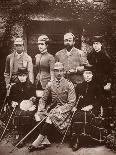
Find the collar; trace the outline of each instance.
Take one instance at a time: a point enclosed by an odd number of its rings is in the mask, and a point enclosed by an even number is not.
[[[23,54],[23,52],[20,54],[19,55],[16,51],[16,57],[20,58]]]
[[[59,80],[55,78],[55,81],[58,83],[62,83],[60,82],[64,80],[64,77],[63,77]]]
[[[43,52],[45,53],[41,53],[39,54],[44,55],[48,53],[47,50],[47,49]]]
[[[69,56],[73,53],[73,51],[74,47],[71,47],[73,48],[69,51],[68,52],[66,48],[65,47],[66,55]]]

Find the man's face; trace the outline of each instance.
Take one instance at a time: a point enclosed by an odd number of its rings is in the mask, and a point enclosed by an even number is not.
[[[68,34],[64,35],[64,45],[67,50],[71,50],[71,49],[74,45],[75,43],[74,38],[71,34]]]
[[[23,44],[16,44],[14,45],[16,50],[18,54],[21,54],[23,52],[24,48]]]
[[[101,51],[102,44],[99,42],[94,42],[93,45],[94,50],[97,52]]]
[[[20,74],[19,73],[18,78],[21,83],[26,82],[27,78],[27,74]]]
[[[64,75],[64,69],[54,69],[54,74],[56,79],[60,80]]]
[[[91,71],[84,71],[83,76],[85,81],[88,82],[92,81],[92,79],[93,75]]]
[[[41,53],[44,53],[46,50],[48,45],[46,45],[45,41],[38,41],[38,48]]]

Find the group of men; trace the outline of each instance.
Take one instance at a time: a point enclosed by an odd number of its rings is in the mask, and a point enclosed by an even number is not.
[[[110,59],[104,52],[102,49],[102,44],[101,37],[94,37],[93,44],[93,51],[87,55],[82,51],[74,47],[75,43],[75,38],[74,34],[70,33],[66,33],[64,36],[64,48],[55,54],[55,61],[52,72],[54,77],[47,83],[42,96],[38,101],[37,112],[34,104],[30,104],[26,102],[29,106],[27,111],[32,113],[36,111],[36,115],[40,116],[47,108],[47,116],[37,138],[28,149],[31,152],[36,150],[43,149],[51,145],[47,138],[48,132],[54,127],[62,134],[64,134],[72,120],[71,115],[77,111],[79,112],[79,118],[83,111],[84,112],[92,111],[96,115],[104,115],[102,110],[99,112],[103,103],[103,94],[107,95],[111,89],[113,66]],[[33,65],[31,57],[24,51],[24,46],[22,38],[17,38],[14,43],[14,52],[7,56],[6,62],[5,73],[4,73],[6,84],[7,90],[11,84],[16,83],[11,87],[10,98],[12,103],[12,107],[15,108],[19,102],[19,107],[25,110],[25,106],[21,104],[23,100],[28,100],[34,103],[35,101],[35,96],[33,87],[28,85],[29,83],[34,84]],[[71,135],[76,141],[73,140],[72,144],[72,148],[75,152],[78,148],[77,142],[78,136],[74,137],[72,133]],[[51,103],[47,102],[50,96],[51,98]],[[16,82],[20,80],[20,84]],[[18,100],[17,97],[17,92],[18,94]],[[43,37],[42,39],[41,42],[43,41]],[[16,128],[20,128],[19,126]]]

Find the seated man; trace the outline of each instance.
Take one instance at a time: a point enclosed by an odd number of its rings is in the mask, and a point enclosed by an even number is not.
[[[84,130],[85,124],[83,123],[90,123],[95,116],[96,115],[97,117],[100,113],[99,114],[100,109],[101,97],[100,90],[98,86],[92,79],[93,76],[92,71],[88,70],[85,70],[83,73],[84,81],[81,83],[77,85],[75,89],[77,98],[81,95],[83,96],[79,101],[77,107],[77,111],[76,111],[72,121],[71,130],[71,146],[73,151],[76,151],[79,147],[79,143],[78,138],[82,133],[86,134]]]
[[[75,90],[73,84],[66,79],[64,77],[64,68],[61,62],[56,62],[54,68],[54,73],[55,77],[54,81],[48,83],[48,84],[45,90],[44,91],[43,97],[40,99],[40,103],[39,104],[41,108],[38,109],[40,110],[44,109],[46,106],[47,100],[50,93],[51,93],[52,101],[52,108],[49,113],[47,118],[46,119],[38,137],[37,138],[28,149],[29,149],[30,152],[34,151],[38,149],[41,149],[46,147],[46,145],[44,145],[44,147],[41,145],[45,138],[51,130],[53,127],[62,133],[67,127],[71,113],[71,111],[75,104],[76,98]],[[42,107],[43,105],[43,108]]]
[[[19,68],[17,74],[18,79],[17,83],[12,86],[11,89],[9,96],[9,98],[11,105],[12,108],[16,110],[14,112],[13,125],[14,125],[17,132],[18,132],[16,136],[16,141],[15,141],[17,144],[17,140],[21,139],[24,133],[24,132],[28,132],[32,126],[34,121],[34,115],[36,107],[33,103],[35,103],[36,100],[35,95],[36,93],[34,85],[28,80],[27,81],[28,73],[27,69],[23,67],[24,68]],[[21,143],[20,147],[22,145]]]

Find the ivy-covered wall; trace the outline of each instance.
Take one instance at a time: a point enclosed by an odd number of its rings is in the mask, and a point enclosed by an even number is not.
[[[37,20],[38,22],[43,20],[44,21],[51,20],[55,21],[59,20],[63,21],[64,20],[73,20],[77,21],[82,24],[83,31],[81,39],[82,39],[82,50],[90,52],[91,50],[91,46],[89,46],[89,42],[91,37],[94,35],[104,35],[107,41],[107,47],[111,54],[111,55],[115,55],[115,46],[113,42],[111,41],[116,39],[116,23],[114,19],[114,15],[112,12],[111,1],[109,0],[96,1],[80,0],[72,0],[70,3],[69,1],[55,0],[48,1],[42,0],[21,0],[15,1],[17,0],[11,0],[10,2],[6,0],[0,4],[0,6],[4,11],[5,9],[4,13],[7,12],[7,18],[3,21],[5,21],[4,28],[4,34],[2,38],[1,44],[7,44],[5,45],[10,47],[7,49],[12,52],[13,45],[13,41],[17,36],[22,37],[24,38],[26,44],[26,38],[25,30],[28,25],[29,21]],[[114,4],[113,6],[113,12],[114,10]],[[3,32],[2,30],[0,34],[2,34]]]
[[[0,65],[2,66],[0,72],[0,78],[4,79],[3,78],[4,67],[6,56],[13,51],[13,42],[16,36],[17,37],[23,37],[25,41],[25,49],[26,47],[27,40],[26,35],[26,27],[28,27],[28,23],[33,21],[35,20],[39,22],[41,20],[45,21],[50,20],[54,21],[60,20],[58,21],[69,20],[77,21],[81,24],[83,29],[81,38],[82,44],[81,48],[86,52],[90,52],[91,51],[90,40],[91,36],[96,35],[104,35],[106,39],[106,45],[109,53],[112,57],[112,58],[116,63],[116,42],[115,44],[116,38],[116,9],[115,5],[116,0],[106,0],[98,1],[76,0],[72,0],[72,2],[67,2],[64,0],[9,0],[0,0]]]

